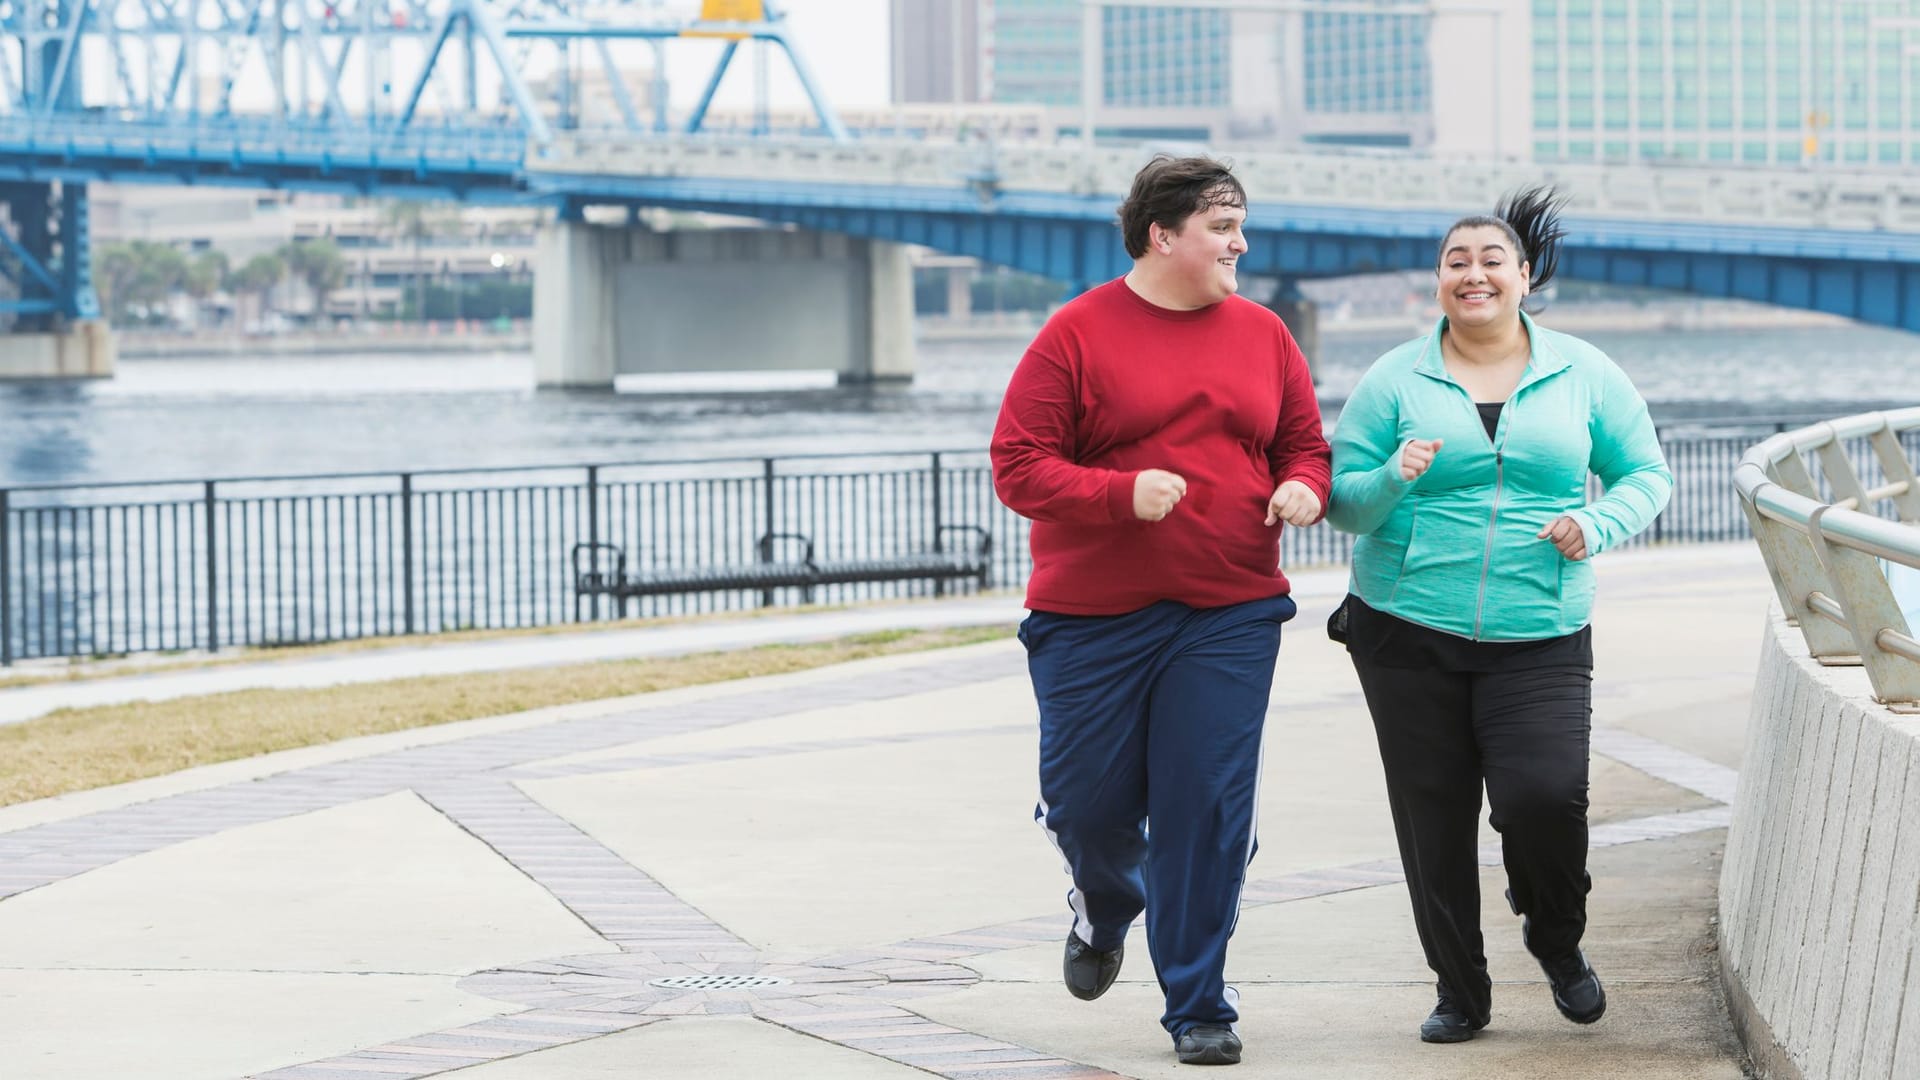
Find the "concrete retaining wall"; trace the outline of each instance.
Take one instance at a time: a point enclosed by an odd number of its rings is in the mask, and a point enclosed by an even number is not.
[[[1862,668],[1823,667],[1808,657],[1799,630],[1774,612],[1765,634],[1747,744],[1724,865],[1720,901],[1721,964],[1735,1021],[1757,1065],[1775,1080],[1844,1080],[1920,1076],[1920,716],[1899,715],[1873,702]]]

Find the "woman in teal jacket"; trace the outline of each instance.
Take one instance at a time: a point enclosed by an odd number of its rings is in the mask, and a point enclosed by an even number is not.
[[[1626,376],[1603,352],[1579,339],[1538,326],[1521,309],[1522,298],[1551,279],[1557,259],[1559,198],[1548,188],[1510,196],[1493,217],[1471,216],[1455,224],[1441,244],[1437,295],[1444,315],[1432,332],[1385,353],[1361,380],[1340,415],[1335,435],[1331,523],[1356,535],[1349,598],[1337,614],[1376,727],[1395,828],[1421,943],[1438,981],[1438,1002],[1419,1030],[1425,1042],[1464,1042],[1490,1020],[1491,997],[1481,930],[1476,836],[1483,783],[1502,842],[1510,905],[1565,1017],[1590,1024],[1605,1012],[1605,992],[1579,946],[1585,927],[1588,763],[1591,707],[1593,556],[1643,530],[1667,504],[1672,482],[1644,402]],[[1605,496],[1587,502],[1588,476],[1602,480]]]

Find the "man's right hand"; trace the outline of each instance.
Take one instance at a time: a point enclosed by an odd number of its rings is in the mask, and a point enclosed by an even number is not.
[[[1400,472],[1402,480],[1410,482],[1417,479],[1429,469],[1435,456],[1442,446],[1444,440],[1438,439],[1428,440],[1414,439],[1408,442],[1402,450]]]
[[[1158,521],[1166,517],[1185,494],[1187,489],[1186,481],[1179,475],[1161,469],[1146,469],[1137,474],[1134,486],[1133,501],[1134,512],[1140,520]]]

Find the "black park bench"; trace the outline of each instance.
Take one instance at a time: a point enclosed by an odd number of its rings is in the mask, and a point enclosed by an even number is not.
[[[767,533],[757,540],[758,562],[629,570],[626,550],[615,544],[588,541],[574,545],[571,555],[577,605],[588,596],[614,596],[624,618],[631,598],[704,592],[755,590],[763,592],[763,603],[771,603],[770,590],[791,587],[802,588],[804,600],[811,602],[815,587],[838,584],[924,580],[937,582],[973,578],[983,590],[990,581],[992,538],[985,528],[972,525],[942,525],[937,533],[967,533],[970,539],[957,548],[938,543],[935,550],[890,555],[819,561],[812,538],[798,533]]]

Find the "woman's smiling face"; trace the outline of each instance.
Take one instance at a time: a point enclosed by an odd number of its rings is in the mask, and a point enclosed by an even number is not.
[[[1516,317],[1521,302],[1529,290],[1529,265],[1520,259],[1506,230],[1490,225],[1456,228],[1445,241],[1437,271],[1437,297],[1451,325],[1485,326]]]

